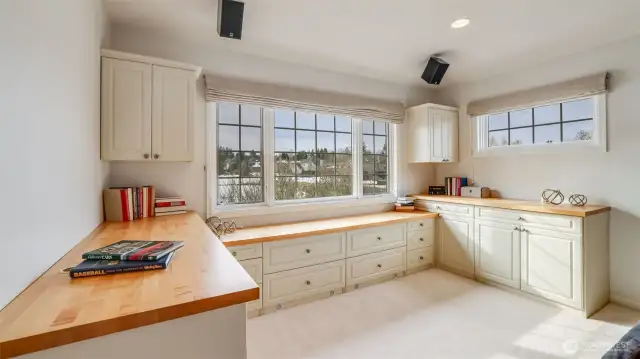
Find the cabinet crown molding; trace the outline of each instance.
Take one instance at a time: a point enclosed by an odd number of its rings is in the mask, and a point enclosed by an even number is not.
[[[137,54],[128,53],[110,49],[101,49],[101,56],[111,58],[130,61],[175,68],[186,70],[193,71],[196,79],[199,78],[202,72],[202,67],[190,64],[169,60],[153,57],[145,56]]]

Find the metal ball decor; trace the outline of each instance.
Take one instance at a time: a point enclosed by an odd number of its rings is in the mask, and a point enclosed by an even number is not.
[[[579,194],[572,194],[569,198],[569,203],[575,206],[585,206],[587,203],[587,198],[585,195]]]
[[[237,225],[233,221],[229,222],[224,222],[218,217],[213,216],[208,218],[205,222],[212,231],[220,238],[224,235],[232,233],[237,229]]]
[[[542,192],[541,197],[542,201],[547,204],[559,205],[560,204],[564,201],[564,195],[558,190],[550,189],[546,189]]]

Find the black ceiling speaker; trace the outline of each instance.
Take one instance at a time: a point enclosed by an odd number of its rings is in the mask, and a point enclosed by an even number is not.
[[[231,0],[219,0],[218,17],[218,32],[220,36],[235,39],[241,39],[244,7],[244,3],[239,1]]]
[[[425,81],[430,84],[437,85],[441,82],[450,64],[439,58],[431,56],[429,60],[427,65],[421,77]]]

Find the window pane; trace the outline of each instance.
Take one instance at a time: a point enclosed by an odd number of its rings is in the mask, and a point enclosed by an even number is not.
[[[350,117],[342,116],[337,116],[335,117],[336,131],[345,132],[352,132],[352,121]]]
[[[534,108],[534,124],[540,124],[560,122],[560,104],[547,105],[549,106],[538,107]]]
[[[275,166],[274,170],[276,176],[285,176],[289,175],[291,176],[295,175],[295,153],[275,153],[275,160],[274,164]]]
[[[374,192],[377,194],[382,194],[387,192],[387,176],[385,175],[376,175],[375,178],[374,188]]]
[[[217,104],[218,112],[218,123],[239,124],[239,105],[232,103],[222,102]]]
[[[241,181],[241,186],[240,203],[258,203],[263,202],[262,193],[262,178],[242,178]]]
[[[311,198],[315,197],[316,177],[297,177],[296,182],[297,188],[296,194],[296,198],[301,199]]]
[[[587,121],[572,122],[563,124],[563,141],[569,141],[590,140],[593,138],[594,128],[594,120],[585,120]]]
[[[351,149],[352,143],[351,134],[336,133],[336,152],[339,153],[351,153]]]
[[[336,154],[327,154],[321,153],[317,155],[317,169],[318,175],[336,175]]]
[[[296,174],[302,176],[316,176],[316,155],[302,152],[298,152],[296,155]]]
[[[296,152],[301,152],[305,151],[308,152],[316,152],[315,139],[315,131],[304,131],[296,130]]]
[[[294,113],[295,112],[287,110],[277,109],[273,112],[275,112],[275,127],[294,128]]]
[[[506,113],[502,113],[500,114],[489,115],[488,118],[488,122],[489,130],[504,129],[508,128],[508,114]]]
[[[367,195],[374,194],[375,194],[375,176],[373,175],[363,175],[363,194]]]
[[[338,195],[335,190],[335,176],[326,176],[324,177],[318,177],[317,180],[316,193],[316,197],[330,197]]]
[[[384,122],[376,121],[375,123],[374,121],[374,126],[375,134],[380,135],[386,135],[386,125],[388,125]]]
[[[375,136],[375,153],[378,154],[386,154],[387,152],[386,136]]]
[[[322,152],[335,153],[335,134],[332,132],[317,132],[317,152]]]
[[[562,104],[563,121],[569,121],[587,119],[593,119],[593,113],[594,109],[593,100],[590,98],[586,99],[567,102]]]
[[[275,182],[275,200],[288,200],[295,199],[296,189],[296,181],[295,177],[276,177]]]
[[[529,128],[524,128],[520,129],[510,130],[510,145],[519,145],[532,144],[533,138],[532,139],[533,134],[533,130],[530,126]]]
[[[240,202],[240,182],[239,178],[218,178],[218,204],[234,204]]]
[[[259,106],[249,105],[241,105],[241,125],[261,126],[261,109]]]
[[[557,143],[561,142],[560,133],[560,124],[552,124],[554,125],[537,126],[534,128],[535,136],[535,143]]]
[[[301,129],[315,129],[315,116],[313,113],[297,112],[296,113],[296,128]]]
[[[353,181],[352,176],[337,176],[335,179],[335,183],[336,195],[342,196],[346,196],[354,194],[353,193]]]
[[[261,151],[261,129],[256,127],[246,127],[242,126],[241,129],[241,150],[246,151],[251,151],[249,150],[257,151]]]
[[[374,128],[373,121],[368,121],[364,120],[366,121],[362,121],[363,125],[363,134],[373,134],[374,132]]]
[[[318,114],[317,117],[317,128],[318,130],[322,130],[333,131],[334,129],[334,116],[332,115]]]
[[[232,126],[218,125],[218,146],[220,150],[239,150],[239,126]]]
[[[378,175],[386,175],[388,174],[387,170],[388,166],[388,158],[389,157],[385,156],[376,155],[375,158],[375,174]]]
[[[336,174],[341,175],[352,175],[353,171],[352,162],[352,155],[351,155],[340,154],[336,155]]]
[[[374,153],[374,136],[370,135],[363,135],[363,153],[368,154]]]
[[[532,109],[525,109],[527,110],[522,110],[510,112],[510,126],[511,128],[515,127],[530,126],[532,125]]]
[[[495,131],[489,132],[489,147],[493,147],[504,146],[508,145],[508,133],[507,129],[502,131]]]
[[[373,155],[363,155],[363,175],[373,175],[375,171],[375,156]]]
[[[260,152],[253,151],[249,152],[242,152],[242,168],[241,175],[244,177],[248,176],[251,177],[262,177],[262,165],[261,161],[262,161]]]
[[[275,129],[275,150],[278,152],[295,152],[295,135],[293,130],[287,130]]]
[[[241,157],[239,152],[219,151],[218,154],[218,177],[236,177],[240,175]]]

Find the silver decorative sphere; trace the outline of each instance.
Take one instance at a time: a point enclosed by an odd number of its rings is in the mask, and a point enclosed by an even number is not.
[[[547,189],[542,192],[541,197],[544,202],[544,203],[549,204],[557,205],[561,204],[564,200],[564,195],[558,190],[551,189]]]
[[[579,194],[574,194],[570,196],[569,199],[570,204],[574,205],[575,206],[585,206],[587,203],[587,198],[585,195]]]

